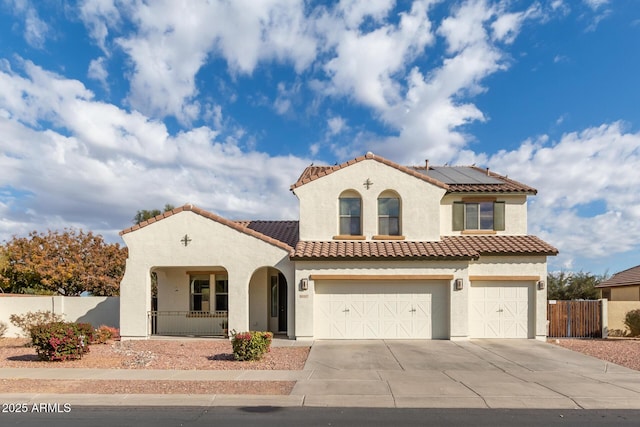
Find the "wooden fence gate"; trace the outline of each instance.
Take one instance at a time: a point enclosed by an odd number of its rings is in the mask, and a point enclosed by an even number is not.
[[[547,318],[549,322],[549,326],[548,337],[554,337],[598,338],[602,337],[602,300],[587,300],[559,301],[549,300],[547,308]]]

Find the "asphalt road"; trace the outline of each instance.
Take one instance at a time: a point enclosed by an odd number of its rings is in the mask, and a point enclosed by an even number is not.
[[[295,407],[291,408],[259,407],[223,407],[209,408],[187,407],[142,407],[70,407],[51,413],[34,412],[18,413],[0,412],[0,426],[34,426],[61,427],[90,426],[94,427],[113,426],[155,427],[166,426],[226,426],[241,427],[256,426],[262,427],[279,426],[368,426],[472,426],[476,427],[513,426],[521,427],[534,426],[574,426],[578,427],[603,426],[636,426],[640,424],[640,410],[518,410],[496,409],[438,409],[328,408]]]

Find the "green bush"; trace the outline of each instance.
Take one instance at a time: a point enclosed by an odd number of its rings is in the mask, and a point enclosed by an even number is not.
[[[31,328],[31,339],[38,355],[41,360],[52,361],[59,361],[79,359],[89,351],[89,342],[85,333],[87,324],[81,324],[66,322],[52,322],[45,324],[37,325]]]
[[[266,353],[270,351],[270,347],[273,336],[272,332],[264,332],[254,331],[237,333],[233,330],[232,335],[232,344],[234,356],[235,359],[241,361],[253,361],[260,360],[264,355]]]
[[[2,322],[0,322],[0,338],[4,337],[4,335],[7,331],[8,330],[8,326],[6,323]]]
[[[636,309],[630,311],[626,313],[624,322],[627,327],[630,331],[630,336],[640,336],[640,309]]]
[[[29,337],[31,333],[31,329],[35,326],[53,322],[63,322],[63,315],[57,314],[50,311],[39,310],[35,312],[28,312],[23,315],[11,314],[10,319],[11,323],[22,330],[24,337]]]

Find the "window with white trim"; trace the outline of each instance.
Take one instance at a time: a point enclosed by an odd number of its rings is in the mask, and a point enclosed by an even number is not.
[[[362,200],[359,194],[354,191],[347,191],[342,193],[339,199],[339,235],[346,235],[357,236],[362,235],[362,226],[361,222],[362,216]]]
[[[390,191],[384,191],[378,198],[378,235],[399,236],[400,234],[400,198],[394,193]]]

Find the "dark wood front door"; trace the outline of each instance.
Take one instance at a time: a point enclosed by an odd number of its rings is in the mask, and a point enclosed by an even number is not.
[[[278,332],[287,332],[287,285],[286,280],[283,274],[279,272],[278,277]]]

